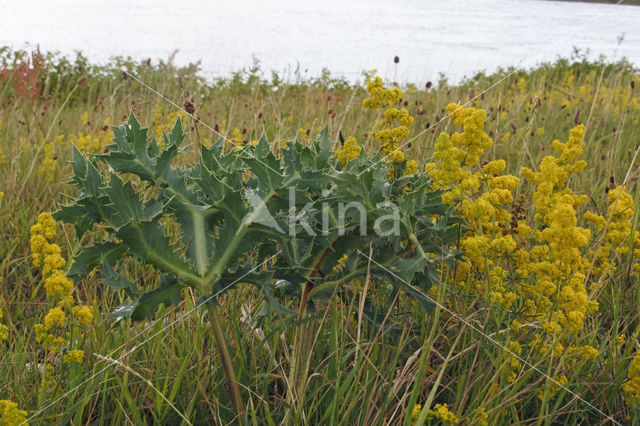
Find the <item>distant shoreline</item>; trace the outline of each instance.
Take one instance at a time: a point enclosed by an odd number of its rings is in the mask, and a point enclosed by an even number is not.
[[[618,3],[618,0],[544,0],[547,1],[558,1],[569,2],[592,3],[597,3],[610,4],[614,5]],[[640,6],[640,0],[624,0],[617,5]]]

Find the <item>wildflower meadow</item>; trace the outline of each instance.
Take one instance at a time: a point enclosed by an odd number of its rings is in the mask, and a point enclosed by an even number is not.
[[[639,222],[640,71],[624,61],[589,60],[579,54],[525,70],[507,69],[450,83],[444,78],[420,86],[382,80],[373,69],[354,83],[330,75],[286,81],[255,66],[218,80],[203,79],[197,67],[115,58],[105,65],[92,64],[79,53],[75,58],[3,48],[0,57],[0,425],[43,424],[446,424],[640,424],[640,235]]]

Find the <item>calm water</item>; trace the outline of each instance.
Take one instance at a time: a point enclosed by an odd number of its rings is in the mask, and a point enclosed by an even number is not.
[[[1,0],[0,5],[0,44],[21,48],[39,44],[43,50],[57,50],[67,54],[79,50],[95,61],[104,61],[111,56],[120,55],[138,58],[166,59],[176,50],[175,62],[181,65],[201,59],[204,75],[221,76],[250,65],[254,57],[259,59],[265,72],[276,70],[292,78],[297,67],[302,75],[318,75],[324,66],[333,73],[355,80],[361,79],[362,70],[377,69],[386,77],[419,83],[437,79],[440,72],[455,80],[479,70],[493,71],[499,66],[531,66],[542,61],[570,55],[574,47],[589,49],[594,57],[600,54],[617,59],[624,56],[640,66],[640,7],[619,5],[531,0],[331,0],[323,1],[287,0],[191,0],[187,2],[164,0]],[[392,63],[395,54],[401,58],[397,67]]]

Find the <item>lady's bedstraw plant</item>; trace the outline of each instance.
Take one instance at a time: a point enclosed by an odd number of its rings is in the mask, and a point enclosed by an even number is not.
[[[18,404],[10,400],[0,400],[0,426],[12,426],[20,424],[24,424],[29,425],[26,421],[27,412],[18,408]],[[0,322],[0,346],[9,336],[8,327]],[[1,306],[0,309],[0,321],[3,317],[3,311]]]
[[[107,153],[89,158],[74,149],[73,180],[79,195],[55,214],[58,219],[74,224],[79,238],[92,229],[99,229],[100,240],[81,248],[67,274],[80,279],[98,267],[104,283],[117,290],[124,290],[134,301],[127,311],[133,320],[149,319],[158,305],[176,303],[185,287],[194,287],[207,302],[243,282],[255,285],[263,293],[267,310],[302,315],[312,301],[322,301],[343,290],[345,284],[370,274],[389,283],[393,291],[401,290],[430,308],[433,302],[423,292],[440,283],[438,269],[443,263],[452,266],[456,258],[455,246],[463,222],[451,217],[451,209],[441,201],[441,192],[432,190],[429,176],[420,173],[388,178],[388,168],[378,154],[371,157],[348,142],[349,155],[334,154],[326,129],[311,143],[289,142],[276,156],[265,139],[238,149],[225,149],[224,140],[202,148],[197,162],[179,167],[183,129],[179,119],[160,145],[154,136],[150,139],[132,114],[127,124],[113,129],[115,138]],[[215,305],[208,303],[211,323],[236,410],[243,419],[244,406]],[[120,271],[129,258],[154,266],[159,275],[157,288],[140,288]],[[301,391],[305,381],[301,362],[292,365],[293,393]],[[289,296],[301,299],[297,312],[286,307]],[[370,262],[361,252],[375,260]],[[305,337],[297,333],[297,341]]]
[[[637,245],[640,240],[638,232],[632,233],[633,198],[621,187],[609,190],[609,206],[604,217],[586,210],[582,216],[585,223],[597,226],[595,232],[580,225],[580,211],[588,199],[587,195],[576,194],[569,185],[571,177],[584,169],[588,163],[577,158],[583,153],[585,126],[579,125],[571,130],[567,142],[553,141],[554,154],[543,157],[536,172],[524,166],[521,175],[534,191],[530,200],[526,198],[526,188],[520,178],[504,173],[507,164],[503,159],[480,164],[481,156],[493,143],[484,130],[486,114],[484,110],[450,104],[447,109],[454,123],[464,129],[451,135],[442,132],[436,144],[435,162],[427,164],[426,168],[436,186],[444,190],[442,197],[444,203],[455,205],[469,225],[469,230],[462,235],[461,244],[466,261],[457,265],[451,276],[462,292],[476,294],[503,313],[500,325],[510,332],[506,344],[511,352],[518,355],[528,352],[549,364],[549,370],[559,384],[568,384],[567,370],[597,359],[600,351],[586,342],[581,333],[589,316],[599,309],[595,296],[615,269],[620,256],[640,254]],[[510,354],[503,369],[507,383],[514,383],[522,372],[522,362]],[[553,397],[561,388],[550,380],[538,396],[544,401]],[[628,384],[625,392],[632,394],[636,388]]]
[[[375,139],[381,142],[380,151],[386,160],[393,163],[389,173],[397,173],[401,169],[406,174],[415,174],[418,170],[417,162],[413,160],[405,161],[405,155],[401,148],[400,142],[411,134],[408,128],[415,121],[406,108],[397,108],[393,105],[400,102],[403,94],[401,90],[397,88],[385,89],[381,78],[376,76],[367,83],[367,91],[370,96],[363,101],[363,107],[367,109],[379,110],[382,116],[376,123],[373,130]]]
[[[48,213],[41,213],[38,217],[37,223],[31,227],[31,236],[30,241],[33,265],[41,270],[46,296],[52,305],[42,322],[35,325],[35,338],[44,351],[44,361],[40,390],[40,398],[52,397],[58,387],[58,382],[74,371],[77,365],[82,364],[85,354],[82,349],[84,341],[82,337],[84,329],[92,323],[94,318],[93,307],[86,305],[76,305],[72,294],[74,286],[73,281],[65,275],[63,270],[67,261],[62,257],[60,246],[54,242],[57,235],[55,219]]]

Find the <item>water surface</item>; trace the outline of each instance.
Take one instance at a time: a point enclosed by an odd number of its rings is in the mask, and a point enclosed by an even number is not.
[[[39,0],[3,0],[0,16],[0,44],[20,48],[40,45],[42,50],[57,50],[69,55],[79,49],[92,60],[103,62],[113,55],[130,56],[137,59],[167,59],[176,49],[175,63],[180,64],[201,60],[204,74],[211,77],[224,76],[252,64],[254,58],[258,58],[266,75],[275,70],[293,78],[297,68],[302,75],[318,76],[323,68],[355,81],[361,78],[363,70],[376,69],[387,78],[418,83],[437,79],[441,72],[454,81],[479,70],[492,71],[501,66],[532,66],[540,62],[570,55],[574,47],[591,50],[591,57],[603,54],[613,60],[625,56],[640,66],[640,7],[594,3],[562,2],[539,0],[385,0],[333,0],[319,1],[285,0],[192,0],[185,2],[166,0]],[[392,62],[395,55],[401,59],[397,66]]]

